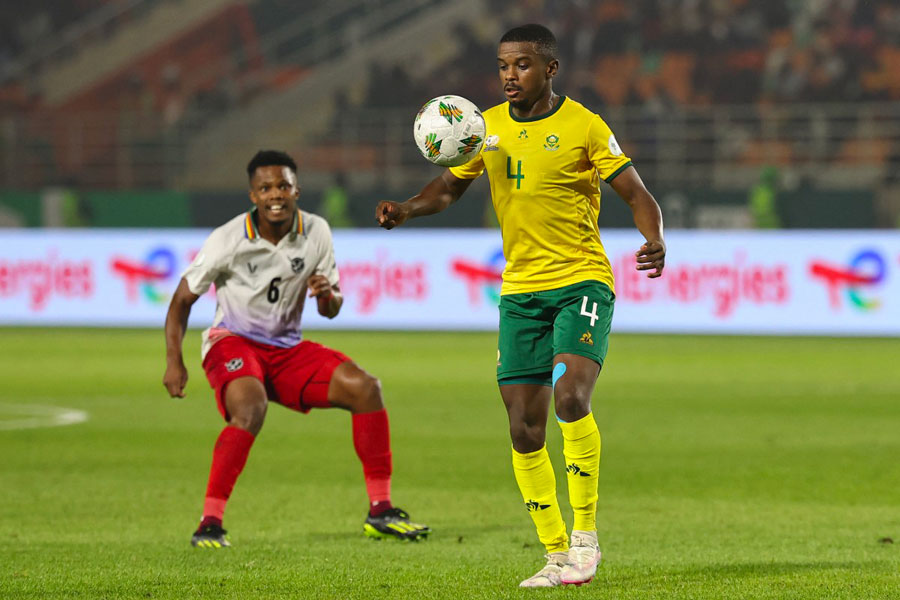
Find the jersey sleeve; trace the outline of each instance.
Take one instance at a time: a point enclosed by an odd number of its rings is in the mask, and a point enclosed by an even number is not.
[[[631,159],[623,153],[613,133],[603,119],[595,114],[588,128],[587,148],[590,160],[604,181],[608,183],[633,163]]]
[[[484,170],[484,162],[482,154],[480,153],[465,164],[455,167],[450,167],[449,170],[455,176],[460,179],[474,179],[481,175]]]
[[[222,272],[224,264],[224,256],[223,252],[224,244],[221,239],[222,235],[218,229],[207,238],[198,254],[182,274],[192,294],[201,295],[206,293],[212,284]]]

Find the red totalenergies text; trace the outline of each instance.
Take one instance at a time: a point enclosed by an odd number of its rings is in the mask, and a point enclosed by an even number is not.
[[[711,300],[713,313],[717,318],[726,318],[734,312],[740,303],[745,302],[759,305],[766,304],[784,305],[788,302],[791,290],[788,275],[789,267],[785,264],[764,265],[746,263],[746,255],[738,252],[730,263],[703,263],[699,264],[683,263],[667,266],[662,279],[648,279],[644,272],[635,270],[636,260],[633,254],[620,255],[614,265],[617,298],[630,302],[644,302],[663,299],[674,302],[689,304]]]
[[[422,301],[426,298],[428,290],[426,273],[427,265],[421,262],[413,263],[389,262],[386,258],[386,253],[380,252],[374,261],[344,262],[339,265],[340,283],[341,290],[348,299],[353,299],[357,304],[359,312],[365,314],[373,312],[382,299]]]
[[[50,251],[46,258],[10,260],[0,259],[0,297],[12,297],[23,293],[28,295],[30,309],[35,312],[43,310],[51,296],[55,294],[64,298],[87,298],[92,296],[95,287],[94,274],[91,262],[87,260],[81,261],[71,261],[58,258],[56,251]]]

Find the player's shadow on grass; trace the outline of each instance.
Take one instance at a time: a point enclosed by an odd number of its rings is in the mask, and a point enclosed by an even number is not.
[[[476,527],[460,527],[442,525],[437,533],[431,533],[430,539],[451,540],[457,543],[463,543],[487,537],[495,537],[498,533],[509,532],[509,525],[503,524],[493,524]],[[360,525],[359,531],[310,530],[305,532],[306,536],[316,540],[343,542],[356,539],[365,539]],[[539,544],[519,541],[514,541],[514,546],[539,548]]]
[[[742,576],[759,574],[772,575],[790,574],[799,572],[820,570],[843,569],[858,569],[862,564],[858,562],[818,561],[814,562],[776,562],[743,563],[722,565],[706,565],[697,569],[688,570],[687,572],[695,572],[699,574],[724,574]]]
[[[815,562],[765,562],[706,565],[675,571],[679,575],[688,577],[697,576],[701,578],[718,577],[750,578],[789,575],[799,573],[817,571],[859,569],[862,563],[854,562],[819,561]]]

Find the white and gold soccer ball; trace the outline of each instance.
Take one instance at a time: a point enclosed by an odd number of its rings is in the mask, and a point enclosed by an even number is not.
[[[418,148],[424,157],[432,163],[446,167],[459,166],[469,161],[479,153],[484,142],[486,128],[484,118],[476,105],[463,97],[451,95],[437,97],[425,103],[419,111],[414,122],[414,138]]]

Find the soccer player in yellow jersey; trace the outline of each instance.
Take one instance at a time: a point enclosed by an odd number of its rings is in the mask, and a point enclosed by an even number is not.
[[[613,273],[599,236],[600,178],[607,182],[632,208],[635,224],[647,241],[636,251],[636,268],[654,279],[662,274],[666,250],[660,209],[604,120],[572,99],[553,92],[552,81],[559,67],[556,39],[546,27],[532,24],[514,28],[501,37],[497,57],[500,81],[507,101],[484,112],[487,129],[482,152],[467,164],[446,170],[406,202],[379,202],[375,219],[388,230],[412,218],[441,212],[461,196],[474,178],[487,170],[494,205],[501,228],[506,263],[501,291],[497,378],[509,418],[514,473],[524,501],[547,552],[545,566],[519,585],[527,588],[587,583],[593,579],[601,555],[597,541],[596,516],[601,440],[591,409],[591,395],[607,351],[614,299]],[[563,437],[569,496],[575,518],[570,538],[561,515],[556,494],[555,474],[544,442],[551,396]]]

